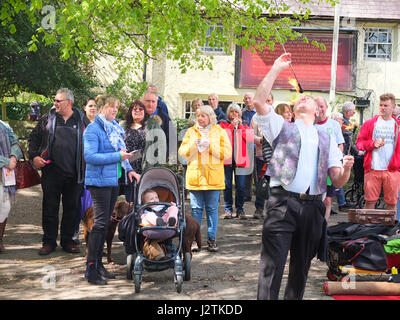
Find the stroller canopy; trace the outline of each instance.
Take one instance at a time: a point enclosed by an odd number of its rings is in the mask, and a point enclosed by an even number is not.
[[[179,184],[176,175],[173,171],[168,168],[162,167],[153,167],[144,171],[139,182],[136,195],[136,204],[141,206],[141,196],[144,191],[148,189],[152,189],[163,188],[167,189],[173,193],[176,203],[180,205],[179,188]]]

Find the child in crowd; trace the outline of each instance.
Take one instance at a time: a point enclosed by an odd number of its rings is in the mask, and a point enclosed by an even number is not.
[[[153,205],[146,208],[141,216],[141,226],[176,226],[177,220],[178,209],[175,203],[171,202],[171,206],[166,209],[164,205]],[[143,192],[142,197],[142,204],[153,202],[160,202],[157,192],[150,189],[148,189]]]

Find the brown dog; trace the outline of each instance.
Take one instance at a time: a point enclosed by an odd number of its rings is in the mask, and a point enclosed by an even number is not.
[[[200,251],[202,246],[201,241],[201,236],[200,225],[198,221],[193,217],[187,214],[185,215],[186,221],[186,227],[183,233],[182,240],[182,249],[183,255],[184,257],[185,253],[189,252],[192,258],[192,244],[195,239],[198,247],[198,251]]]
[[[112,243],[118,223],[120,222],[122,218],[126,216],[130,211],[132,207],[128,202],[124,201],[118,201],[115,205],[113,213],[111,217],[110,221],[106,235],[107,251],[107,263],[113,263],[112,255],[111,251]],[[89,234],[93,226],[94,222],[94,207],[90,207],[85,211],[85,216],[83,220],[84,232],[84,237],[86,244],[86,252],[87,254],[88,240]]]

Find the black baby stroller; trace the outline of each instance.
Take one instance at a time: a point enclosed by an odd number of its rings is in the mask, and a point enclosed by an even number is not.
[[[180,293],[182,289],[183,280],[190,280],[190,267],[191,257],[189,253],[182,257],[182,238],[186,224],[185,217],[184,194],[184,178],[175,174],[172,170],[164,167],[152,167],[144,171],[142,175],[139,183],[135,189],[135,193],[133,199],[133,211],[120,222],[119,233],[120,240],[124,242],[125,249],[127,254],[127,279],[133,279],[136,293],[140,292],[143,271],[162,271],[170,268],[174,268],[174,280],[177,292]],[[163,205],[165,209],[171,206],[171,202],[177,203],[178,211],[178,220],[176,226],[140,226],[141,216],[145,209],[155,205]],[[163,249],[164,253],[161,259],[157,258],[151,258],[143,252],[145,243],[156,242],[158,249]],[[142,204],[141,196],[144,191],[150,189],[157,192],[160,202],[154,202]]]

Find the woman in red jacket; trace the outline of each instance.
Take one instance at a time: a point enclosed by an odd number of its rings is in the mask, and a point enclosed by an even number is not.
[[[244,201],[244,194],[245,176],[251,174],[253,170],[251,165],[250,156],[253,157],[253,154],[249,155],[247,143],[253,143],[254,137],[253,130],[246,125],[242,125],[242,113],[238,104],[230,104],[227,110],[228,121],[220,122],[221,127],[226,130],[232,145],[232,157],[224,161],[225,179],[224,202],[225,215],[224,219],[231,219],[233,210],[233,198],[232,191],[233,172],[235,176],[235,197],[236,217],[242,219],[246,219],[246,217],[243,209]],[[249,150],[253,150],[251,147]]]

